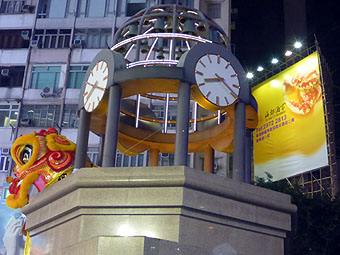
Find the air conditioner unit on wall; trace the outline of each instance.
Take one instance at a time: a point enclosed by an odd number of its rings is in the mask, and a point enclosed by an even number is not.
[[[29,37],[30,31],[28,30],[24,30],[22,31],[21,32],[21,36],[24,40],[28,40],[31,38]]]
[[[39,45],[39,41],[37,40],[32,40],[31,43],[31,47],[33,48],[37,48]]]
[[[20,126],[24,127],[28,127],[32,126],[32,120],[28,118],[22,118],[20,121]]]
[[[51,97],[55,96],[54,89],[51,87],[44,87],[41,92],[41,94],[40,92],[41,97]]]
[[[3,148],[2,151],[2,155],[6,155],[10,154],[10,148]]]
[[[1,75],[4,76],[9,76],[9,69],[5,68],[7,69],[1,69]]]
[[[72,45],[73,48],[81,48],[82,47],[82,43],[83,43],[81,39],[74,39]]]

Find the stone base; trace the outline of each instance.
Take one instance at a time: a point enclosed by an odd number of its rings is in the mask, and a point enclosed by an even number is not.
[[[146,242],[162,242],[170,241],[180,252],[184,246],[190,254],[246,254],[277,255],[284,254],[284,240],[287,231],[290,231],[290,214],[297,209],[290,202],[290,196],[199,171],[185,167],[139,167],[137,168],[83,168],[31,198],[30,203],[21,210],[27,215],[26,227],[32,238],[32,248],[31,255],[42,254],[71,254],[121,254],[117,250],[125,249],[124,254],[167,254],[169,253],[142,253]],[[131,236],[126,239],[121,236]],[[174,254],[173,250],[168,254]],[[183,252],[178,254],[188,254]]]

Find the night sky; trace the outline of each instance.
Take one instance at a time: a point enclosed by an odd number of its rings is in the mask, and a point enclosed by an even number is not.
[[[292,47],[294,41],[291,37],[286,41],[284,26],[284,11],[283,0],[232,0],[232,8],[238,8],[238,14],[233,19],[236,24],[236,30],[232,30],[231,41],[235,46],[235,54],[243,66],[246,71],[252,71],[256,75],[256,69],[259,64],[269,69],[271,65],[270,60],[275,56],[284,61],[284,53],[287,49]],[[334,84],[333,91],[333,97],[335,117],[335,129],[337,148],[337,158],[340,158],[340,5],[338,0],[305,0],[306,6],[306,18],[307,30],[306,37],[301,39],[305,46],[312,46],[316,36],[322,53],[328,63],[332,76]]]

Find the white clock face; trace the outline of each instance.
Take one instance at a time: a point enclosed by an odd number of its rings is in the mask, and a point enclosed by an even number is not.
[[[104,61],[99,61],[93,68],[90,72],[90,74],[87,81],[85,82],[86,84],[85,90],[83,95],[84,97],[84,108],[85,108],[87,112],[92,112],[99,104],[101,100],[104,95],[107,84],[108,76],[108,66],[106,62]]]
[[[195,78],[199,89],[203,96],[209,101],[213,104],[222,107],[230,105],[234,103],[238,98],[240,87],[238,75],[233,68],[230,63],[219,55],[210,54],[206,54],[199,59],[196,65],[195,70]]]

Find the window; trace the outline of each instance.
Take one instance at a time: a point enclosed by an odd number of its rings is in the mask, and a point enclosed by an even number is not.
[[[138,12],[146,7],[146,0],[129,0],[127,1],[126,12],[126,16],[132,16]]]
[[[29,37],[24,39],[21,35],[22,31],[23,30],[0,30],[0,49],[4,49],[23,48],[28,48],[29,46]],[[29,30],[25,30],[27,31],[31,32]]]
[[[7,104],[0,104],[0,127],[7,127],[14,126],[16,125],[18,113],[19,105],[15,104],[11,104],[5,103]]]
[[[88,68],[87,64],[85,67],[85,65],[83,66],[70,66],[69,74],[68,75],[67,88],[78,89],[80,89],[82,86],[83,80],[86,73],[86,71]]]
[[[10,149],[11,148],[2,148],[4,149],[0,149],[0,172],[7,171],[9,170],[11,160]]]
[[[161,4],[176,4],[190,7],[194,7],[194,0],[161,0],[160,3]]]
[[[71,128],[78,128],[79,119],[77,114],[78,106],[76,105],[65,105],[63,113],[62,127]]]
[[[23,66],[13,66],[9,67],[0,67],[0,87],[21,87],[23,82],[24,73],[25,67]]]
[[[97,166],[98,164],[99,148],[97,147],[89,147],[87,151],[87,155],[93,165]]]
[[[58,124],[60,117],[60,105],[24,105],[22,109],[21,120],[19,124],[22,126],[26,125],[37,127],[45,127],[43,128],[52,127],[56,127],[56,124]]]
[[[145,155],[147,152],[142,153],[135,156],[129,156],[122,154],[121,153],[117,151],[116,158],[116,162],[115,166],[118,167],[132,167],[141,166],[145,166],[144,163]]]
[[[159,166],[173,166],[174,164],[174,154],[166,153],[160,153],[159,156],[159,163],[158,161]]]
[[[60,66],[34,66],[32,70],[31,87],[33,89],[41,89],[45,87],[50,87],[57,88],[59,83],[60,74],[61,68]]]
[[[23,13],[22,7],[25,3],[25,0],[13,1],[15,0],[3,0],[1,3],[0,9],[0,13],[11,14],[18,14]]]
[[[221,3],[208,3],[207,12],[207,16],[213,19],[216,19],[221,18]]]
[[[114,14],[114,4],[115,0],[79,0],[78,7],[78,17],[100,17],[113,16]]]
[[[71,29],[38,29],[40,30],[36,30],[33,39],[34,40],[38,41],[38,47],[41,48],[68,48],[70,43],[71,33]]]
[[[78,39],[82,40],[82,44],[84,48],[107,48],[110,44],[111,46],[111,36],[112,30],[110,29],[79,29],[75,31],[75,34],[74,39]]]
[[[76,0],[41,0],[39,5],[38,12],[38,18],[58,18],[73,17],[75,14]]]

